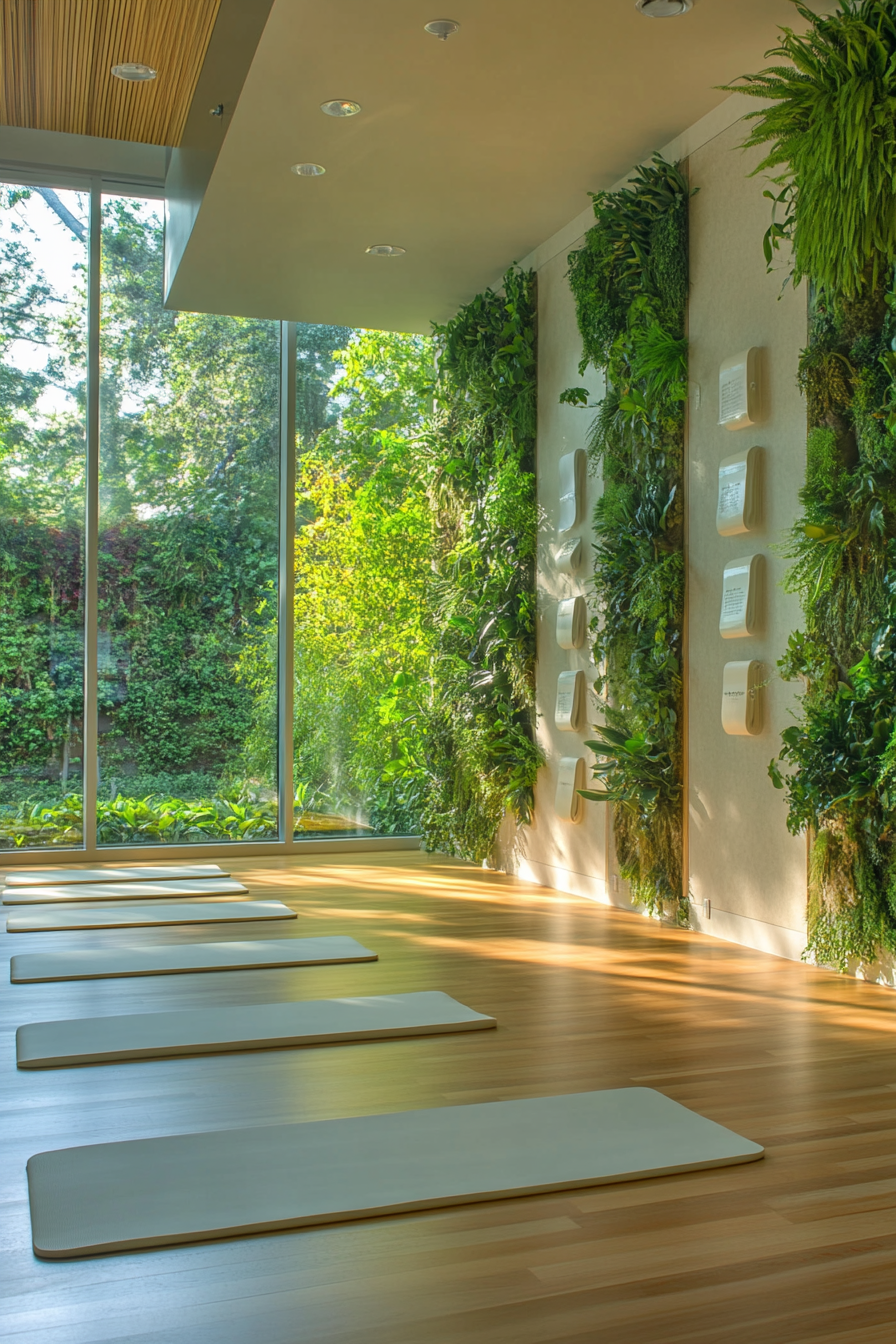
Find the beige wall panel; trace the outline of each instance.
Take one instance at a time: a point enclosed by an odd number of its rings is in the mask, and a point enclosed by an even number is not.
[[[744,917],[799,932],[805,927],[806,840],[787,834],[784,795],[773,788],[766,771],[795,703],[794,688],[780,679],[775,664],[801,619],[798,601],[780,588],[786,562],[770,551],[798,512],[805,463],[806,409],[795,382],[799,352],[806,342],[806,288],[781,290],[783,271],[766,275],[761,243],[770,218],[763,177],[747,177],[759,156],[739,150],[745,128],[736,124],[691,154],[689,176],[699,191],[691,206],[690,378],[692,382],[688,458],[689,579],[689,857],[691,892],[699,907],[709,897],[716,923],[697,920],[706,931],[735,937],[732,917]],[[763,447],[762,519],[755,532],[720,538],[715,525],[719,460],[755,443]],[[723,640],[718,632],[723,568],[727,560],[762,551],[766,576],[763,618],[753,637]],[[763,418],[755,427],[730,432],[718,426],[718,366],[723,359],[752,345],[762,348]],[[728,737],[720,726],[722,671],[727,660],[758,659],[764,664],[764,731],[757,737]],[[789,955],[798,954],[798,939],[788,940]]]

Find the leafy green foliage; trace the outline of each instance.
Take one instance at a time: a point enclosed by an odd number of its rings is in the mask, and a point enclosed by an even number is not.
[[[755,172],[785,169],[775,180],[782,191],[768,194],[786,213],[782,222],[774,218],[765,243],[768,261],[784,240],[793,244],[793,275],[797,282],[804,276],[848,299],[878,284],[896,250],[896,213],[893,208],[896,179],[896,10],[893,0],[841,0],[839,9],[823,18],[798,0],[791,0],[809,27],[803,35],[784,27],[780,45],[767,54],[785,61],[724,87],[770,101],[771,105],[748,115],[755,121],[747,146],[771,145]]]
[[[760,168],[784,167],[776,203],[787,215],[766,240],[767,259],[785,237],[794,244],[794,276],[812,278],[810,344],[800,359],[799,382],[807,396],[809,428],[802,510],[782,549],[791,561],[784,585],[800,596],[806,630],[792,635],[779,667],[786,678],[804,682],[800,717],[783,735],[783,749],[769,767],[773,783],[787,793],[789,829],[811,835],[807,955],[845,969],[851,959],[872,962],[882,946],[896,952],[896,796],[894,714],[896,693],[896,288],[892,282],[896,243],[896,139],[896,5],[878,0],[844,0],[838,12],[823,18],[796,4],[810,28],[799,38],[787,29],[776,53],[794,62],[747,78],[745,91],[774,100],[757,118],[749,144],[773,143]]]
[[[658,914],[671,907],[686,919],[681,857],[682,832],[681,649],[684,596],[682,482],[684,407],[687,396],[687,343],[683,336],[687,283],[687,215],[690,190],[680,171],[657,156],[650,167],[639,169],[632,187],[594,197],[597,223],[587,236],[585,249],[571,257],[569,275],[584,345],[582,371],[589,361],[606,366],[607,389],[590,432],[589,449],[593,467],[602,467],[604,488],[595,510],[595,589],[600,615],[594,626],[594,659],[601,671],[596,688],[603,694],[606,722],[590,746],[598,758],[594,773],[602,788],[584,792],[586,798],[614,803],[617,858],[636,899]],[[578,388],[560,398],[581,405]]]
[[[630,307],[635,300],[648,294],[655,305],[658,325],[666,329],[671,339],[681,339],[687,293],[687,219],[689,188],[678,170],[656,155],[651,165],[637,168],[631,186],[614,193],[591,193],[597,225],[587,232],[584,249],[570,254],[568,276],[575,303],[583,350],[580,373],[591,363],[600,368],[610,360],[613,344],[627,327]]]
[[[464,307],[448,325],[434,329],[439,352],[435,413],[425,442],[430,496],[434,510],[436,550],[432,595],[436,644],[432,702],[427,714],[425,799],[422,816],[427,846],[478,861],[487,857],[507,809],[522,823],[530,820],[536,774],[542,758],[534,740],[535,556],[537,529],[534,468],[536,416],[536,307],[534,274],[510,270],[504,278],[504,294],[487,290]]]

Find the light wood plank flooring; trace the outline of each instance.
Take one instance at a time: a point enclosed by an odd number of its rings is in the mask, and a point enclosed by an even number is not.
[[[41,985],[0,985],[0,1211],[0,1337],[29,1344],[356,1344],[717,1344],[894,1344],[896,1311],[896,1098],[893,991],[680,931],[434,856],[400,852],[232,862],[257,897],[286,899],[301,918],[281,926],[2,936],[5,953],[76,946],[350,934],[380,952],[379,963]],[[24,1167],[30,1153],[54,1147],[195,1130],[351,1115],[636,1084],[650,1086],[768,1147],[760,1163],[563,1195],[506,1201],[322,1229],[72,1262],[38,1262],[31,1253]],[[20,1022],[60,1017],[439,988],[499,1020],[497,1032],[24,1074],[14,1068],[13,1032]]]

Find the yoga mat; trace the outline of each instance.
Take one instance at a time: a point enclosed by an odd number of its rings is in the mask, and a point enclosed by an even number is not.
[[[251,901],[247,902],[209,901],[198,904],[182,903],[169,905],[119,906],[111,905],[104,908],[43,907],[25,912],[8,914],[6,924],[7,933],[62,931],[77,929],[123,928],[222,922],[237,922],[296,918],[296,913],[280,902]]]
[[[46,1068],[287,1047],[442,1033],[496,1027],[495,1019],[471,1010],[444,993],[432,992],[252,1005],[218,1006],[209,1009],[132,1014],[26,1023],[15,1032],[18,1068]]]
[[[89,884],[66,886],[5,887],[2,891],[3,905],[14,905],[156,899],[183,897],[201,897],[247,893],[247,888],[237,880],[227,878],[200,880]]]
[[[29,983],[197,972],[296,966],[377,960],[377,955],[348,936],[332,936],[307,939],[283,939],[267,941],[208,943],[105,948],[14,955],[10,963],[10,978],[13,983]]]
[[[571,1189],[748,1162],[761,1157],[764,1149],[648,1088],[631,1088],[350,1118],[199,1133],[70,1148],[36,1154],[27,1163],[34,1252],[38,1257],[58,1259],[299,1227],[512,1196]]]
[[[155,867],[137,867],[90,869],[71,869],[67,868],[8,872],[5,879],[6,886],[70,885],[84,883],[92,883],[212,878],[229,876],[228,872],[215,864]]]

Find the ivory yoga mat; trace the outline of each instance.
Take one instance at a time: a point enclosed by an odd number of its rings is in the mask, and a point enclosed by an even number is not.
[[[103,907],[87,907],[45,906],[7,915],[6,928],[9,933],[62,931],[82,929],[150,927],[155,926],[286,919],[296,919],[296,913],[280,902],[209,900],[201,903],[149,904],[140,906],[110,905]]]
[[[14,955],[10,963],[10,978],[13,983],[26,983],[155,975],[179,973],[300,966],[377,960],[377,955],[348,936],[331,936],[307,939],[288,939],[105,948]]]
[[[214,878],[227,877],[229,873],[215,864],[179,866],[87,869],[71,869],[67,868],[8,872],[4,881],[8,887],[21,886],[70,885],[84,883],[94,883]]]
[[[28,888],[6,886],[2,892],[3,905],[15,905],[109,901],[147,900],[183,897],[202,897],[241,894],[246,894],[248,889],[242,883],[230,878],[200,880],[87,884],[69,886],[59,885],[36,886]]]
[[[22,1024],[16,1031],[17,1065],[21,1068],[47,1068],[288,1047],[494,1028],[496,1019],[473,1011],[440,991],[391,995],[221,1007],[206,1009],[107,1016]]]
[[[763,1148],[648,1088],[631,1088],[330,1120],[198,1133],[63,1149],[35,1154],[27,1164],[34,1252],[40,1257],[59,1259],[285,1229],[513,1196],[577,1188],[749,1162],[762,1156]]]

